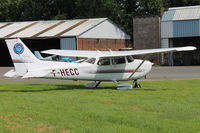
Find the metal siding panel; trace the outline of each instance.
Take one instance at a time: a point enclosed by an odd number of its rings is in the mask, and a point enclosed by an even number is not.
[[[24,27],[25,27],[31,23],[33,22],[14,22],[14,23],[5,27],[1,29],[0,30],[0,37],[3,38],[5,38],[3,37],[18,30]],[[15,38],[16,36],[18,37],[20,36],[18,36],[16,34]]]
[[[190,20],[186,21],[174,21],[173,24],[173,36],[176,37],[186,37],[199,36],[199,20]]]
[[[44,30],[49,27],[50,27],[57,23],[59,21],[38,21],[38,23],[22,31],[18,33],[13,36],[10,37],[16,37],[16,36],[24,38],[22,37],[31,37],[36,34]]]
[[[199,37],[200,35],[200,19],[199,21]]]
[[[10,23],[3,22],[1,23],[0,24],[0,28]]]
[[[161,22],[161,38],[169,38],[173,37],[173,22],[169,21],[165,22]]]
[[[79,35],[88,30],[92,28],[103,21],[107,19],[87,19],[89,20],[85,22],[78,26],[63,34],[60,36],[75,36]]]
[[[174,15],[173,21],[174,20],[182,20],[195,19],[199,19],[200,15],[200,8],[188,8],[184,9],[177,9]]]
[[[17,36],[20,37],[31,37],[38,34],[39,36],[37,37],[55,37],[56,34],[60,33],[65,30],[82,21],[85,21],[86,19],[77,19],[73,20],[63,20],[66,21],[59,25],[55,25],[61,20],[53,21],[34,21],[39,23],[26,29],[16,34],[14,35],[16,36],[10,36],[13,37]],[[108,18],[98,18],[96,19],[87,19],[88,20],[87,22],[83,23],[80,25],[76,27],[74,27],[65,33],[63,33],[62,37],[66,37],[77,36],[96,26],[97,25],[107,19]],[[31,22],[25,22],[29,24]],[[18,23],[14,23],[13,26],[14,24],[16,25]],[[48,29],[52,27],[54,28],[50,29]],[[19,22],[20,24],[23,22]],[[14,29],[16,27],[15,25]],[[13,33],[13,30],[12,31]]]
[[[9,38],[9,37],[14,35],[32,26],[38,23],[36,22],[32,22],[34,23],[31,23],[28,25],[20,29],[9,34],[5,36],[5,38]]]
[[[162,21],[167,21],[172,20],[176,11],[177,10],[168,10],[167,12],[166,10],[162,18]]]
[[[59,45],[61,45],[61,49],[74,50],[76,50],[76,38],[61,38],[60,40],[61,44]]]
[[[161,41],[161,48],[169,48],[169,39],[167,38],[163,39]]]
[[[81,21],[76,24],[72,26],[57,34],[54,36],[59,36],[63,35],[63,34],[68,32],[79,26],[88,21],[89,20],[83,20]]]
[[[169,39],[168,38],[165,38],[161,39],[161,48],[169,48]],[[165,62],[164,53],[161,53],[161,64],[164,64]]]
[[[52,29],[53,29],[66,21],[63,20],[61,21],[59,21],[53,25],[39,32],[32,36],[33,37],[37,37],[46,32]]]
[[[79,38],[105,38],[109,39],[107,38],[114,39],[130,39],[130,36],[126,34],[123,30],[119,29],[118,26],[117,26],[111,22],[107,20],[103,22],[98,25],[94,28],[91,29],[84,33],[79,36]]]
[[[54,36],[59,33],[66,29],[67,29],[72,26],[76,24],[82,20],[68,20],[64,23],[63,23],[56,27],[40,35],[39,37]]]
[[[20,22],[4,23],[0,23],[0,37],[2,38],[8,35],[11,37],[9,38],[15,38],[17,35],[17,37],[26,38],[34,36],[37,37],[43,37],[47,38],[50,37],[54,37],[59,33],[63,32],[64,30],[68,29],[74,25],[75,25],[81,21],[86,20],[86,19],[74,19],[76,20],[67,20],[59,21],[61,20],[45,21],[34,21]],[[105,21],[110,19],[104,18],[97,18],[93,19],[87,19],[88,20],[88,21],[81,24],[76,27],[74,27],[68,31],[67,31],[60,36],[58,37],[67,37],[78,36],[89,31],[89,30],[94,29],[100,24]],[[28,26],[32,23],[38,23],[34,25]],[[122,30],[118,28],[116,32],[118,31],[122,31]],[[129,38],[131,37],[127,35],[128,39]],[[13,33],[17,32],[16,33],[16,34]],[[58,23],[61,22],[63,23]]]
[[[175,7],[169,8],[169,10],[176,9],[176,10],[181,9],[185,9],[196,8],[200,8],[200,6],[198,5],[196,6],[191,6],[179,7]]]

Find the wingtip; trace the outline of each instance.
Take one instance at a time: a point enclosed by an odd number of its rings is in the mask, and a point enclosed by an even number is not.
[[[185,46],[187,47],[182,47],[177,49],[177,51],[193,51],[197,49],[196,47],[192,46]]]

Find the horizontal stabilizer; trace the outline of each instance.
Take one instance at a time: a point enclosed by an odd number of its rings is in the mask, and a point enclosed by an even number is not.
[[[50,71],[43,71],[39,70],[41,71],[31,71],[26,73],[22,78],[29,78],[40,77],[44,77],[52,71],[48,70]]]
[[[11,70],[4,74],[5,77],[14,78],[20,77],[19,76],[16,72],[16,71],[12,69],[13,70]]]

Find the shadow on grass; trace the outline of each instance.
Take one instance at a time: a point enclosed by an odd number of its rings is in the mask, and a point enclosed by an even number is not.
[[[138,88],[136,89],[132,88],[136,91],[159,91],[157,90],[162,91],[166,91],[168,89],[148,89]]]
[[[45,89],[44,88],[44,87],[39,86],[42,84],[28,84],[26,85],[32,86],[34,86],[30,88],[32,89],[28,88],[30,89],[20,89],[16,90],[8,89],[0,89],[0,93],[3,92],[38,92],[53,91],[57,91],[72,90],[107,90],[109,89],[112,90],[117,88],[113,87],[106,87],[90,88],[86,87],[83,85],[55,85],[55,88]],[[39,90],[37,87],[37,86],[41,88]]]

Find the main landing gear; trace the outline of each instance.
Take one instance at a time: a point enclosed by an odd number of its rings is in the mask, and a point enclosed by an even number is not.
[[[127,83],[119,84],[119,82],[115,81],[114,82],[118,84],[117,89],[120,90],[129,90],[133,88],[141,88],[141,86],[137,81],[136,79],[132,82],[136,84],[133,86],[132,85],[132,84]]]
[[[89,87],[94,88],[100,87],[99,86],[102,81],[94,81],[96,82],[92,82],[85,85],[85,86],[91,88]]]
[[[125,83],[121,84],[117,81],[114,80],[114,82],[118,85],[117,88],[119,90],[129,90],[133,88],[141,88],[141,85],[139,84],[138,83],[136,79],[132,82],[136,84],[133,86],[131,86],[133,85],[129,83]],[[95,88],[99,87],[99,86],[102,81],[94,81],[96,82],[89,83],[84,86],[89,87]]]
[[[132,82],[135,83],[135,84],[133,88],[141,88],[141,85],[139,84],[138,83],[136,79]]]

